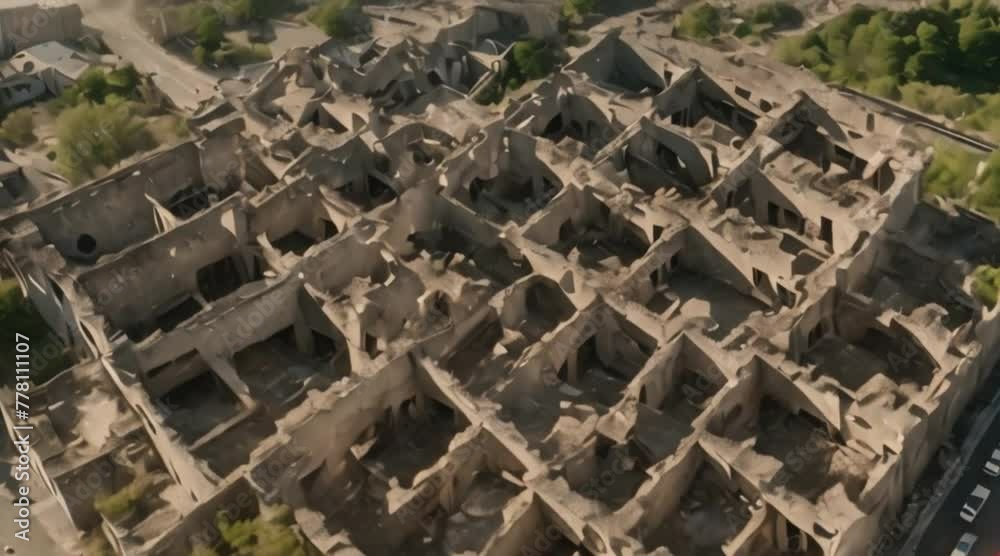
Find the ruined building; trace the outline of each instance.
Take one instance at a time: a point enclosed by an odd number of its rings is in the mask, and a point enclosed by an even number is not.
[[[193,118],[197,139],[160,151],[69,193],[37,196],[3,219],[3,255],[25,292],[56,331],[86,361],[40,387],[48,409],[35,418],[49,432],[33,449],[46,485],[81,531],[99,527],[119,553],[182,556],[211,542],[216,513],[235,508],[248,520],[265,506],[288,505],[300,534],[322,554],[777,555],[862,555],[891,520],[999,353],[998,309],[988,310],[970,294],[970,268],[983,253],[954,251],[938,210],[920,204],[920,177],[927,160],[901,121],[856,103],[791,69],[748,56],[736,59],[649,32],[597,30],[558,72],[504,105],[482,106],[473,100],[509,64],[511,35],[550,36],[554,19],[522,7],[476,8],[450,21],[433,5],[374,19],[374,41],[290,51],[237,95],[205,105]],[[135,511],[115,521],[94,511],[94,498],[125,486],[140,472],[155,479]],[[81,492],[79,481],[99,465],[111,469],[99,488]]]

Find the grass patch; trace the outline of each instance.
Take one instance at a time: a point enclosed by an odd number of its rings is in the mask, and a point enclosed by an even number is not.
[[[293,528],[294,520],[291,510],[288,506],[275,507],[270,517],[259,516],[254,519],[231,521],[223,511],[218,514],[216,522],[223,540],[222,546],[217,547],[210,552],[206,552],[204,556],[209,556],[218,550],[222,553],[261,556],[319,556],[319,552]]]
[[[146,475],[139,475],[132,482],[113,494],[95,499],[94,508],[108,520],[115,521],[123,517],[136,508],[138,503],[145,497],[152,485],[152,480]]]
[[[95,529],[86,535],[82,542],[82,550],[83,556],[117,556],[111,547],[106,538],[100,529]]]
[[[998,293],[1000,293],[1000,268],[984,265],[976,268],[973,274],[972,294],[990,309],[996,306],[998,299]]]

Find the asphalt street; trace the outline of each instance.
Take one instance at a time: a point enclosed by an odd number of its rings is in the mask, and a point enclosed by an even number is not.
[[[967,467],[928,528],[917,551],[918,556],[949,556],[963,533],[971,532],[980,537],[970,556],[1000,556],[1000,478],[991,478],[983,472],[983,465],[992,451],[1000,446],[1000,416],[993,422],[972,456]],[[992,490],[990,498],[971,525],[960,518],[959,513],[968,496],[978,483]]]
[[[146,35],[132,17],[127,1],[122,1],[119,5],[111,7],[98,0],[82,0],[85,24],[101,31],[105,42],[112,51],[131,63],[141,72],[153,75],[153,81],[179,108],[191,110],[201,101],[215,95],[216,78],[172,54]]]

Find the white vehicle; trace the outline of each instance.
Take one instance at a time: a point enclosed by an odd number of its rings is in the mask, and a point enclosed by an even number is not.
[[[1000,448],[993,451],[991,456],[985,464],[984,467],[984,472],[991,477],[1000,477]]]
[[[968,556],[971,552],[973,547],[979,538],[971,533],[965,533],[960,538],[955,548],[951,553],[951,556]]]
[[[975,519],[978,513],[985,504],[990,494],[990,490],[981,485],[977,485],[974,490],[969,496],[960,513],[960,517],[967,522],[972,523]]]

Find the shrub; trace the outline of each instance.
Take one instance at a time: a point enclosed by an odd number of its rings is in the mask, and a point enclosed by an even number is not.
[[[983,265],[976,268],[973,274],[972,294],[990,309],[996,306],[998,299],[998,293],[1000,293],[1000,268]]]
[[[113,521],[125,515],[134,508],[139,501],[145,496],[152,484],[151,480],[145,475],[140,475],[129,484],[118,491],[108,496],[95,499],[94,508],[108,519]]]
[[[221,45],[224,39],[223,28],[223,21],[221,15],[213,7],[205,6],[200,15],[200,19],[195,31],[198,44],[202,46],[209,51],[217,50]]]
[[[944,85],[932,85],[916,82],[912,82],[904,85],[899,88],[902,100],[906,104],[921,111],[945,115],[950,118],[958,118],[977,109],[981,104],[975,95],[964,93],[953,87]]]
[[[219,556],[218,552],[212,548],[201,545],[196,545],[190,555],[191,556]]]
[[[886,76],[869,81],[863,88],[866,92],[873,95],[891,99],[899,99],[901,95],[898,85],[898,80],[893,76]]]
[[[586,15],[592,12],[595,5],[595,0],[564,0],[562,5],[561,12],[562,17],[566,19],[575,19]]]
[[[83,556],[116,556],[110,545],[100,529],[96,529],[85,536],[83,540]]]
[[[804,21],[804,17],[801,11],[787,2],[779,1],[773,1],[758,5],[752,10],[748,18],[753,24],[760,25],[762,24],[769,25],[775,28],[792,28],[799,27]]]
[[[105,76],[108,87],[112,93],[128,97],[133,96],[140,83],[140,73],[130,64],[121,68],[110,71]]]
[[[958,126],[964,129],[986,132],[997,138],[1000,138],[1000,94],[992,94],[990,95],[977,95],[976,98],[979,106],[971,111],[966,113],[964,117],[960,117],[958,121]]]
[[[515,42],[512,52],[513,71],[516,72],[515,78],[525,81],[543,78],[552,72],[555,62],[552,50],[544,41],[535,39]]]
[[[156,143],[143,121],[135,117],[132,103],[117,101],[106,105],[82,104],[66,110],[57,118],[57,162],[67,177],[74,182],[95,177],[101,168],[109,168],[133,154],[154,147]]]
[[[212,58],[215,63],[219,65],[232,65],[236,66],[255,63],[269,60],[272,56],[270,49],[266,44],[256,44],[248,46],[239,44],[229,43],[225,43],[222,48],[212,53]]]
[[[121,68],[106,72],[101,68],[91,68],[83,74],[74,86],[65,89],[57,101],[56,109],[60,110],[78,105],[85,100],[98,104],[104,104],[108,96],[112,95],[124,98],[137,98],[137,92],[140,81],[140,73],[130,64]]]
[[[105,98],[109,91],[109,85],[106,79],[103,69],[94,67],[83,73],[74,86],[79,90],[78,100],[81,96],[85,99],[95,103],[103,103]]]
[[[693,39],[707,39],[717,36],[722,30],[722,19],[718,9],[708,3],[697,3],[689,6],[682,11],[676,25],[677,32],[681,36]]]
[[[733,29],[733,33],[736,37],[741,38],[748,37],[754,33],[754,29],[752,24],[748,21],[744,21],[739,24]]]
[[[923,175],[925,195],[937,195],[950,199],[960,199],[966,196],[971,182],[975,175],[976,167],[981,157],[963,148],[941,144],[935,148],[935,156]]]
[[[982,172],[975,181],[975,189],[971,199],[971,205],[975,208],[984,212],[1000,220],[1000,151],[994,151],[986,161],[986,164]]]
[[[336,38],[348,38],[358,34],[359,30],[356,24],[357,18],[360,12],[360,7],[357,0],[323,0],[314,11],[310,20],[330,36]]]
[[[0,126],[0,138],[8,141],[19,147],[25,147],[33,143],[36,139],[33,133],[34,123],[33,115],[30,108],[25,107],[16,110],[7,115]]]
[[[271,517],[266,519],[262,515],[250,520],[231,521],[223,511],[217,515],[217,525],[224,541],[231,554],[261,556],[313,556],[318,553],[291,528],[294,521],[290,508],[286,506],[278,506]]]

